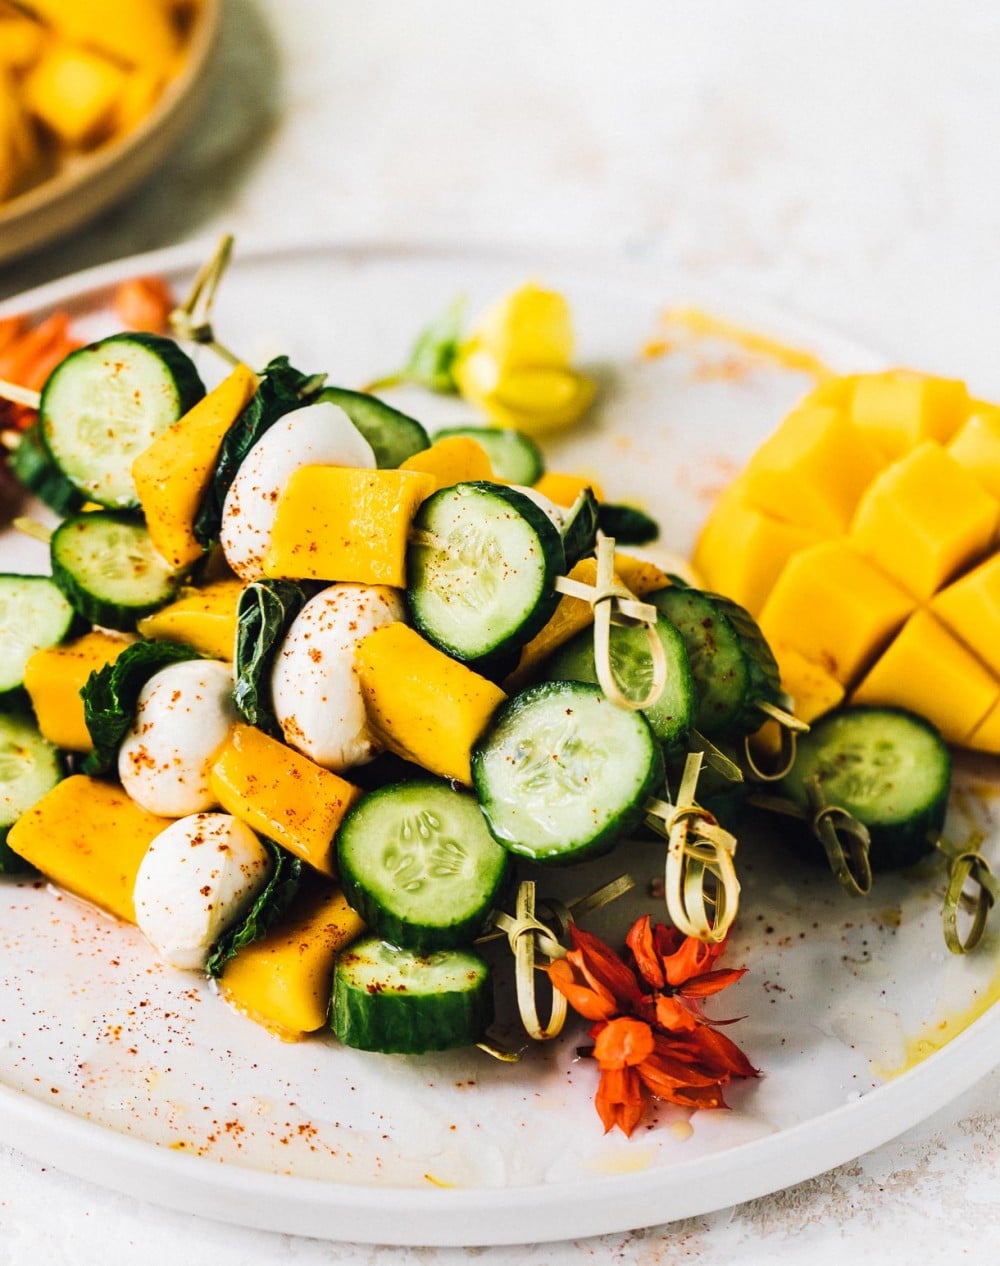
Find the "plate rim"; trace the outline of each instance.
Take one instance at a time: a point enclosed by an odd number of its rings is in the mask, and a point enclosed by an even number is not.
[[[114,1130],[0,1083],[0,1135],[27,1155],[104,1186],[178,1210],[257,1229],[361,1243],[455,1247],[580,1239],[700,1215],[762,1196],[816,1176],[889,1141],[931,1116],[997,1065],[1000,1046],[1000,1005],[993,1004],[944,1046],[904,1072],[863,1095],[802,1123],[690,1161],[672,1171],[646,1170],[541,1185],[445,1189],[344,1183],[271,1172],[193,1155]],[[620,284],[660,290],[645,266],[623,268],[621,258],[587,251],[481,244],[458,247],[443,241],[252,237],[244,236],[235,264],[325,251],[339,257],[380,255],[460,261],[515,262],[542,255],[554,267],[577,267],[591,273],[612,262]],[[37,313],[60,303],[78,303],[139,272],[191,272],[208,256],[214,243],[200,239],[100,264],[43,284],[0,303],[0,316],[15,312]],[[714,297],[718,311],[735,314],[747,309],[793,327],[825,353],[884,365],[885,359],[845,335],[789,308],[734,288]],[[735,1167],[722,1198],[715,1194],[712,1180],[750,1150],[754,1164]],[[683,289],[711,297],[713,287],[677,270]],[[527,1237],[517,1214],[535,1214]],[[877,1096],[880,1113],[871,1113],[872,1096]],[[389,1201],[397,1219],[386,1219]]]

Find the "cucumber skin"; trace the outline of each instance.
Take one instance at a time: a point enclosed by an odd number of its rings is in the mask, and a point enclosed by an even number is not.
[[[640,826],[644,819],[645,800],[664,791],[665,767],[663,750],[644,717],[639,713],[630,714],[641,719],[649,731],[651,759],[646,779],[630,805],[609,820],[605,827],[585,844],[546,853],[537,852],[504,835],[495,825],[491,817],[489,806],[492,799],[483,767],[485,748],[493,732],[512,713],[524,710],[539,693],[549,693],[566,683],[543,682],[527,688],[511,698],[495,712],[489,725],[473,748],[472,757],[473,786],[490,829],[500,844],[516,856],[548,866],[570,866],[597,858],[611,851],[622,838]],[[582,688],[600,694],[600,687],[587,683],[575,683]]]
[[[0,580],[7,578],[18,580],[39,581],[56,585],[73,608],[62,634],[52,645],[58,645],[89,629],[89,623],[73,606],[72,602],[53,577],[31,574],[27,575],[19,573],[0,573]],[[0,712],[5,713],[20,711],[31,712],[30,697],[21,682],[5,690],[0,688]]]
[[[424,778],[410,782],[390,784],[362,797],[347,814],[338,831],[338,869],[340,882],[347,901],[373,933],[388,943],[419,953],[463,947],[471,943],[487,926],[491,911],[495,908],[509,884],[511,869],[506,853],[496,877],[496,881],[484,907],[466,918],[431,926],[412,922],[387,909],[367,889],[359,869],[355,868],[344,845],[350,834],[353,824],[374,798],[394,794],[401,785],[418,792],[421,785],[438,787],[443,785]]]
[[[371,446],[379,469],[397,468],[408,458],[430,446],[430,439],[422,424],[371,394],[330,386],[322,389],[316,397],[316,401],[328,401],[340,407]],[[395,429],[395,435],[387,435],[382,428],[386,422]],[[378,419],[373,426],[369,419],[373,416]]]
[[[51,562],[52,578],[79,615],[92,625],[124,632],[134,632],[137,621],[158,610],[169,602],[180,585],[183,576],[177,573],[170,593],[154,602],[127,607],[98,598],[78,582],[74,576],[55,558],[59,533],[81,515],[64,521],[53,535],[51,542]],[[111,519],[132,526],[142,526],[142,521],[133,512],[104,510],[97,512],[87,512],[89,518],[100,516],[103,520]]]
[[[329,1024],[340,1042],[352,1048],[384,1054],[418,1054],[473,1045],[482,1038],[494,1019],[494,1006],[488,966],[474,954],[483,968],[479,987],[461,993],[419,994],[387,988],[383,990],[369,989],[362,994],[346,980],[352,956],[376,938],[367,938],[344,950],[335,968]]]
[[[544,457],[540,448],[531,438],[513,428],[490,427],[470,425],[446,427],[436,430],[433,437],[435,442],[441,439],[456,437],[469,438],[480,442],[490,458],[494,476],[521,485],[534,485],[545,472]],[[502,448],[505,444],[511,447],[521,459],[521,465],[504,466]],[[500,458],[500,464],[494,459],[498,454]]]
[[[112,342],[122,340],[140,345],[155,353],[166,364],[174,383],[178,401],[178,419],[187,412],[207,394],[204,384],[192,360],[173,340],[160,335],[138,332],[122,332],[94,342],[74,351],[55,367],[42,389],[39,410],[38,433],[44,449],[53,465],[62,473],[62,469],[52,449],[45,420],[47,415],[46,398],[58,374],[77,357],[97,350]],[[140,504],[137,497],[124,504],[120,501],[104,502],[89,489],[79,489],[84,498],[113,510],[134,509]],[[77,487],[68,476],[64,476],[71,487]]]
[[[10,469],[23,486],[57,514],[62,517],[78,512],[85,503],[85,497],[67,478],[53,461],[41,435],[39,426],[36,422],[22,434],[20,442],[9,458]]]
[[[924,811],[913,815],[903,823],[866,823],[870,836],[869,860],[873,871],[880,873],[902,869],[915,864],[932,852],[943,828],[948,806],[952,765],[950,753],[933,726],[923,718],[904,709],[885,705],[849,705],[832,711],[815,723],[807,739],[820,740],[824,724],[845,714],[893,714],[905,716],[935,737],[940,744],[940,755],[948,775]],[[794,842],[805,856],[821,864],[826,864],[825,853],[805,824],[795,823],[792,833]],[[784,782],[781,787],[788,793]]]

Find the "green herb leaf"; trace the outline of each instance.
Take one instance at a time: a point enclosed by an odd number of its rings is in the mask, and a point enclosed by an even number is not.
[[[302,865],[300,860],[264,837],[262,842],[271,855],[273,863],[271,877],[242,919],[227,930],[215,945],[206,963],[206,972],[214,978],[220,975],[224,966],[239,950],[263,937],[268,930],[288,909],[297,893],[301,881]]]
[[[281,729],[273,710],[270,680],[274,656],[293,621],[307,601],[306,591],[294,581],[276,580],[263,580],[250,583],[242,590],[237,606],[237,628],[234,669],[235,685],[233,698],[236,708],[245,720],[275,738],[282,738]]]
[[[285,355],[271,361],[265,369],[258,390],[228,430],[221,445],[214,475],[205,492],[194,520],[193,529],[196,538],[205,549],[217,539],[221,525],[223,503],[240,465],[251,449],[269,428],[281,417],[312,402],[323,386],[325,375],[306,375],[291,366]]]
[[[452,371],[458,352],[464,308],[464,298],[459,297],[445,311],[420,332],[402,372],[404,380],[443,394],[454,394],[457,388]]]
[[[126,647],[114,662],[91,673],[80,693],[83,699],[85,721],[94,746],[80,765],[81,772],[91,775],[107,772],[116,762],[118,749],[132,723],[140,693],[148,680],[161,669],[171,664],[202,657],[192,647],[165,641],[138,641]]]
[[[614,538],[617,545],[645,545],[657,539],[660,531],[658,523],[643,511],[630,506],[619,504],[603,503],[598,506],[598,521],[600,529],[606,535]]]
[[[562,535],[567,570],[571,569],[578,561],[594,552],[598,527],[599,507],[592,490],[587,486],[579,495],[571,508],[567,511],[563,521]]]

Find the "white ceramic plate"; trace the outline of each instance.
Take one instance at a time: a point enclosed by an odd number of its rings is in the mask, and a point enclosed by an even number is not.
[[[939,929],[942,871],[880,879],[869,901],[850,901],[821,872],[801,869],[776,840],[743,840],[738,857],[744,885],[742,912],[726,961],[748,966],[748,975],[721,998],[717,1013],[746,1016],[732,1032],[764,1076],[732,1089],[730,1111],[695,1114],[665,1106],[630,1139],[603,1135],[592,1102],[597,1069],[574,1055],[580,1028],[506,1066],[476,1051],[415,1058],[378,1057],[341,1049],[329,1038],[286,1046],[231,1012],[204,981],[160,967],[138,933],[40,885],[5,883],[0,935],[0,1130],[4,1139],[46,1162],[158,1203],[254,1227],[364,1242],[465,1245],[576,1238],[708,1212],[792,1184],[869,1150],[929,1115],[995,1065],[1000,1044],[995,935],[969,960],[948,956]],[[627,276],[621,268],[499,256],[316,246],[239,253],[216,304],[217,333],[253,363],[285,350],[300,365],[352,386],[395,367],[421,324],[463,291],[472,311],[530,276],[566,291],[577,319],[581,357],[603,380],[603,408],[585,427],[552,446],[551,465],[598,474],[610,497],[639,497],[661,521],[666,545],[687,551],[712,494],[807,384],[800,378],[709,344],[654,359],[641,357],[665,304],[694,301],[806,345],[845,369],[873,363],[862,351],[791,316],[705,292],[684,278]],[[164,271],[182,287],[204,253],[185,250],[129,261],[44,288],[4,307],[37,311],[69,303],[94,335],[108,330],[107,316],[91,316],[116,280],[137,272]],[[977,827],[995,841],[995,762],[960,761],[949,831],[958,838]],[[582,892],[625,868],[644,881],[661,869],[660,848],[634,844],[604,862],[541,880],[543,892]],[[603,912],[588,925],[614,940],[639,912],[657,907],[641,893]],[[0,539],[0,566],[45,571],[45,549],[7,534]],[[408,404],[432,424],[467,412],[453,401],[415,395]],[[207,352],[200,357],[207,378],[221,376]]]

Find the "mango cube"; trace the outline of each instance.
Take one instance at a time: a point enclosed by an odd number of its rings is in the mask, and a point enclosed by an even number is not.
[[[969,397],[964,384],[959,381],[898,369],[882,373],[859,376],[855,384],[850,413],[851,420],[888,458],[900,457],[926,438],[946,443],[964,419],[969,409]]]
[[[144,639],[173,641],[189,645],[208,658],[231,661],[234,657],[237,623],[236,610],[243,587],[242,582],[234,578],[224,578],[199,587],[183,590],[179,598],[138,622],[137,631]]]
[[[160,434],[133,462],[132,473],[149,532],[157,551],[174,568],[189,566],[202,556],[203,549],[193,532],[193,523],[205,490],[213,476],[220,447],[227,431],[255,394],[258,383],[257,376],[244,365],[238,365],[227,378],[198,402],[189,412]]]
[[[559,506],[570,509],[584,490],[590,488],[596,500],[601,501],[605,499],[601,486],[593,480],[577,475],[554,471],[546,471],[534,485],[535,490]]]
[[[327,466],[303,466],[291,476],[278,502],[270,546],[263,563],[264,574],[270,577],[381,584],[402,588],[406,581],[405,558],[412,520],[421,502],[435,490],[436,478],[423,472],[390,469],[372,470]]]
[[[788,646],[819,665],[840,684],[847,687],[902,624],[914,607],[913,599],[889,577],[885,576],[844,540],[826,542],[796,553],[784,568],[761,613],[759,624],[768,642]]]
[[[217,757],[210,774],[211,787],[223,809],[247,823],[255,831],[275,841],[320,872],[331,877],[336,876],[335,835],[350,806],[362,795],[360,789],[252,726],[236,724]]]
[[[66,145],[76,148],[94,143],[110,130],[113,116],[128,79],[127,71],[98,53],[68,44],[53,43],[26,75],[23,82],[24,98],[30,110]]]
[[[330,999],[333,970],[338,954],[364,931],[364,925],[337,887],[320,883],[301,889],[287,915],[272,927],[262,939],[241,949],[226,965],[220,979],[221,992],[231,1005],[284,1040],[294,1040],[325,1025]]]
[[[997,701],[984,718],[964,741],[964,745],[974,750],[982,751],[994,754],[1000,753],[1000,690]]]
[[[94,48],[116,61],[133,66],[151,65],[163,69],[170,66],[177,51],[178,37],[169,6],[160,0],[31,0],[30,8],[60,35],[70,42]]]
[[[438,439],[427,448],[413,455],[402,462],[398,469],[421,472],[430,475],[435,481],[435,491],[461,482],[474,481],[488,481],[493,479],[492,465],[484,447],[470,437],[456,436]]]
[[[905,699],[905,706],[918,713],[938,727],[947,742],[964,745],[983,722],[997,700],[997,683],[991,672],[925,609],[915,612],[853,693],[852,703],[899,704]]]
[[[89,752],[94,747],[85,721],[84,706],[80,693],[91,673],[113,662],[134,639],[94,630],[73,641],[42,649],[31,655],[25,666],[24,682],[41,732],[46,739],[57,747],[76,752]]]
[[[995,553],[983,563],[937,594],[930,602],[930,610],[955,636],[977,654],[990,669],[1000,677],[1000,556]]]
[[[1000,498],[1000,406],[985,403],[975,402],[969,415],[947,445],[947,451],[954,460],[972,475],[985,490],[995,497]]]
[[[59,783],[15,823],[7,836],[7,845],[57,885],[129,922],[135,922],[133,893],[137,871],[151,840],[171,823],[141,808],[116,784],[76,774]]]
[[[845,531],[864,490],[885,462],[874,446],[835,407],[803,407],[793,411],[752,456],[743,475],[745,503],[763,513],[822,535],[834,535]]]
[[[471,750],[494,712],[507,697],[499,687],[439,650],[402,622],[394,622],[366,636],[357,649],[355,660],[369,719],[387,749],[435,773],[471,786]]]
[[[845,693],[843,685],[819,664],[808,659],[793,648],[779,643],[771,646],[779,667],[782,689],[794,700],[794,715],[808,724],[840,704],[843,700]]]
[[[938,443],[926,440],[877,476],[859,504],[850,535],[855,546],[917,598],[927,598],[960,569],[984,551],[994,538],[1000,506]]]

